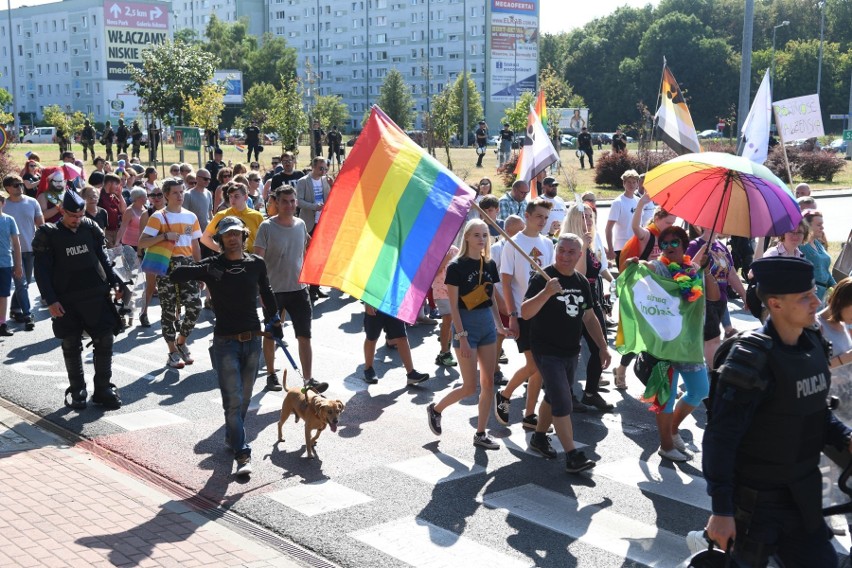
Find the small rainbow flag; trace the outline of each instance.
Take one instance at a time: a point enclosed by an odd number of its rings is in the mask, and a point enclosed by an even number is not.
[[[548,128],[549,124],[548,121],[546,100],[544,91],[540,90],[537,96],[535,107],[535,113],[540,119],[545,132],[549,132]]]
[[[245,152],[246,146],[241,144],[235,144],[235,149],[242,153]]]
[[[378,107],[374,106],[367,124],[339,173],[312,237],[300,277],[303,283],[332,286],[363,301],[379,310],[409,323],[413,323],[447,250],[461,227],[475,198],[475,191],[415,143]]]

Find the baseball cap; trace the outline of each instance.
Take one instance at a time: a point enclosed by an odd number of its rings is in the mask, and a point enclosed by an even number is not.
[[[227,232],[236,230],[241,231],[245,231],[245,225],[242,220],[234,216],[227,216],[222,218],[217,227],[217,234],[222,235]]]

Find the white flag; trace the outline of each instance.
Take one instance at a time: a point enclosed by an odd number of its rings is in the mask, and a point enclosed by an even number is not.
[[[525,134],[525,138],[516,169],[517,179],[529,182],[551,165],[559,160],[559,156],[555,150],[538,116],[531,105],[528,117],[528,126]]]
[[[769,73],[767,69],[742,128],[742,142],[740,150],[740,156],[762,165],[767,159],[772,111],[772,100]]]

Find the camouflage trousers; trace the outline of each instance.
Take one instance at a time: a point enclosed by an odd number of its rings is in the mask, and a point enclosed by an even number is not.
[[[187,338],[194,328],[201,312],[202,304],[197,281],[192,281],[181,283],[175,283],[166,276],[158,276],[156,282],[161,311],[161,328],[164,339],[168,342],[174,342],[178,333]],[[190,263],[193,259],[186,257],[171,257],[169,272],[176,266]],[[178,325],[179,312],[183,307],[184,315]]]

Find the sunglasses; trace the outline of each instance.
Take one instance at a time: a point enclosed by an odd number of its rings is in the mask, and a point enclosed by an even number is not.
[[[320,166],[319,171],[328,171],[328,168],[326,167],[321,167]]]
[[[679,239],[676,239],[668,241],[658,243],[661,250],[665,250],[670,248],[673,249],[679,247],[681,243]]]
[[[209,177],[204,177],[198,176],[200,177],[197,177],[198,180],[207,181],[209,182],[211,178]]]
[[[149,192],[148,197],[153,198],[162,198],[164,197],[164,193],[160,192],[158,193],[150,193]]]

